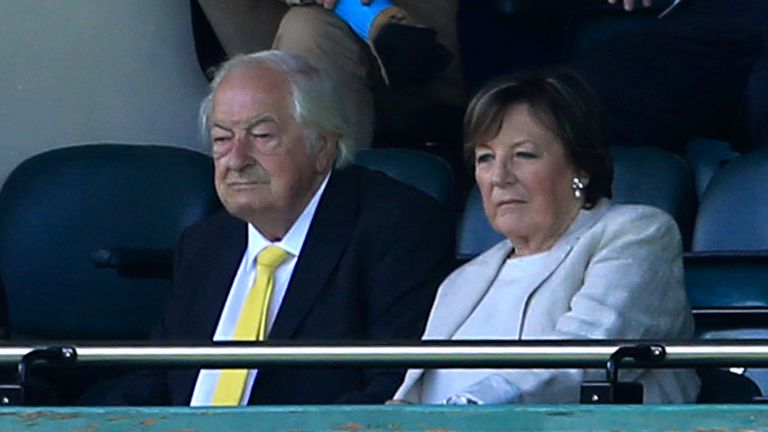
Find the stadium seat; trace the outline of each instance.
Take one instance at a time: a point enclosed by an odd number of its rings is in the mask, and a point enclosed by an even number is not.
[[[760,149],[738,156],[727,163],[714,175],[702,198],[697,218],[692,249],[696,251],[735,251],[768,250],[768,200],[765,195],[765,189],[768,182],[768,149]]]
[[[615,176],[613,186],[614,203],[625,204],[644,204],[660,208],[674,217],[680,229],[686,249],[690,243],[697,202],[692,172],[684,160],[675,154],[654,147],[613,147],[612,152],[615,170]]]
[[[727,142],[707,139],[696,139],[687,144],[685,158],[692,170],[694,177],[696,186],[697,196],[701,197],[715,172],[721,168],[724,164],[738,155]]]
[[[358,151],[355,156],[354,163],[362,166],[381,171],[396,179],[413,186],[423,191],[436,199],[448,208],[452,208],[454,188],[454,179],[453,172],[449,164],[440,157],[422,151],[405,149],[369,149]]]
[[[697,323],[697,330],[701,338],[714,339],[765,339],[768,335],[768,240],[768,201],[764,196],[765,186],[768,182],[768,148],[754,151],[733,158],[714,174],[702,196],[693,236],[692,251],[685,256],[686,284]],[[746,372],[758,383],[764,393],[768,393],[768,378],[766,371],[757,369]]]
[[[690,238],[696,202],[692,176],[687,164],[679,157],[673,154],[656,148],[646,147],[617,147],[612,150],[615,172],[613,187],[613,203],[642,204],[656,206],[668,212],[676,219],[685,240]],[[457,249],[457,256],[461,259],[470,259],[504,238],[490,227],[482,208],[482,200],[476,187],[470,191],[459,226]]]
[[[154,145],[91,144],[68,147],[44,152],[25,161],[11,173],[0,193],[0,274],[6,302],[8,336],[14,340],[44,339],[59,340],[140,339],[146,336],[159,317],[170,283],[167,278],[172,250],[182,229],[220,207],[212,182],[212,165],[210,157],[187,149]],[[147,272],[141,269],[142,262],[156,268]],[[116,269],[96,268],[94,258],[100,265]]]

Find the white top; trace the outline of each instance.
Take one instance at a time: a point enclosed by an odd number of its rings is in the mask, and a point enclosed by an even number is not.
[[[522,327],[520,323],[514,321],[520,318],[509,312],[509,305],[524,302],[528,292],[519,288],[533,282],[528,279],[539,272],[538,268],[547,265],[547,251],[537,254],[509,259],[505,262],[488,290],[474,310],[458,329],[453,338],[455,340],[519,340],[519,335],[510,334],[509,329]],[[496,403],[513,399],[519,392],[515,386],[503,379],[499,379],[492,385],[493,393],[502,393],[498,401],[494,395],[484,392],[478,394],[478,387],[473,390],[472,385],[492,376],[494,371],[490,369],[435,369],[425,371],[422,379],[423,383],[422,403],[433,404],[450,403],[449,398],[458,395],[484,403]]]
[[[275,284],[268,311],[267,324],[267,335],[271,329],[282,302],[320,199],[328,182],[329,174],[322,183],[299,217],[280,241],[272,243],[252,225],[248,223],[248,243],[213,337],[213,341],[231,341],[241,309],[256,278],[256,257],[266,247],[272,245],[279,247],[288,252],[289,256],[275,271]],[[202,369],[199,373],[190,404],[192,406],[210,406],[220,373],[220,369]],[[240,405],[246,405],[250,397],[250,393],[258,371],[252,368],[249,372],[244,393]]]

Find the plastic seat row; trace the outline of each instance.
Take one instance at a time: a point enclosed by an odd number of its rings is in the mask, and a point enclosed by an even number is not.
[[[159,315],[169,284],[170,253],[182,228],[221,207],[212,185],[212,164],[208,156],[177,147],[102,144],[77,146],[49,151],[25,161],[9,176],[0,194],[0,269],[7,309],[5,320],[10,339],[86,340],[143,339]],[[652,148],[616,148],[614,154],[616,169],[614,202],[653,204],[669,212],[692,238],[693,252],[686,254],[687,284],[699,321],[709,327],[701,329],[702,337],[739,337],[768,334],[768,320],[756,321],[768,308],[766,285],[768,238],[768,201],[761,199],[760,191],[768,176],[768,149],[737,157],[716,172],[702,197],[700,211],[695,215],[696,194],[690,170],[683,158]],[[451,207],[455,188],[451,167],[437,156],[410,150],[376,150],[361,151],[355,163],[381,170],[424,191]],[[486,222],[477,190],[470,193],[459,223],[458,254],[467,259],[501,239]]]
[[[9,329],[12,336],[86,338],[117,337],[124,338],[141,337],[147,325],[136,327],[136,322],[146,323],[159,309],[145,306],[147,298],[160,304],[167,287],[168,270],[150,268],[149,264],[168,267],[175,240],[183,227],[220,208],[212,183],[212,166],[208,156],[176,147],[104,144],[76,146],[49,151],[34,157],[17,167],[7,180],[0,195],[0,270],[9,311]],[[614,202],[652,204],[674,215],[692,251],[685,256],[694,307],[713,308],[728,305],[768,307],[768,296],[760,280],[768,248],[768,202],[761,193],[768,178],[768,151],[756,151],[733,159],[717,172],[702,195],[700,208],[696,214],[696,189],[691,171],[684,159],[656,148],[614,148],[615,167]],[[455,180],[449,165],[436,156],[412,150],[380,149],[361,151],[355,162],[384,172],[429,193],[448,207],[453,207]],[[488,226],[476,188],[469,192],[458,226],[457,257],[467,259],[476,256],[502,238]],[[108,267],[118,271],[106,271],[96,267]],[[734,284],[743,287],[738,290],[729,289]],[[718,268],[731,269],[724,274]],[[97,325],[108,320],[109,326]],[[114,296],[114,292],[131,294]]]

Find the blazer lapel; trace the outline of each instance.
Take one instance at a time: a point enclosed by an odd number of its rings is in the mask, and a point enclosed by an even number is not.
[[[602,200],[593,208],[589,210],[581,210],[566,232],[555,244],[548,253],[547,259],[545,263],[534,270],[536,273],[531,276],[528,280],[528,284],[519,288],[524,291],[525,299],[521,304],[522,308],[519,315],[519,322],[517,328],[518,339],[522,333],[526,319],[526,310],[531,298],[546,281],[565,260],[575,245],[584,233],[594,225],[607,210],[608,206],[607,200]]]
[[[270,339],[290,339],[303,318],[307,314],[316,298],[334,271],[337,263],[351,238],[352,230],[348,228],[354,224],[358,206],[358,197],[356,183],[346,171],[333,171],[316,211],[280,309],[270,333]]]
[[[508,240],[504,240],[466,264],[461,269],[459,274],[454,273],[446,280],[439,291],[428,320],[422,340],[449,340],[474,310],[483,298],[495,278],[499,269],[511,250],[512,246]],[[419,389],[415,396],[413,387],[423,374],[424,369],[409,369],[405,375],[403,383],[393,398],[407,400],[419,404],[421,397]],[[443,290],[449,286],[455,289]]]
[[[457,275],[457,280],[449,282],[454,289],[439,293],[432,310],[423,339],[449,339],[467,319],[481,301],[495,278],[502,264],[512,247],[510,241],[504,240],[465,265],[464,271]]]

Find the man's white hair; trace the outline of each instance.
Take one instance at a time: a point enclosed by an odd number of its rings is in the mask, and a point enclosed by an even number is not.
[[[338,150],[335,165],[341,167],[351,162],[353,155],[354,143],[350,142],[351,136],[341,96],[337,89],[337,85],[331,77],[304,57],[279,51],[270,50],[235,57],[220,65],[210,85],[210,92],[202,102],[199,113],[199,119],[201,134],[204,141],[210,143],[210,117],[213,101],[213,96],[224,78],[232,71],[245,67],[266,68],[285,73],[289,83],[295,120],[304,128],[307,139],[308,150],[312,153],[318,151],[321,144],[320,136],[325,135],[337,138]]]

